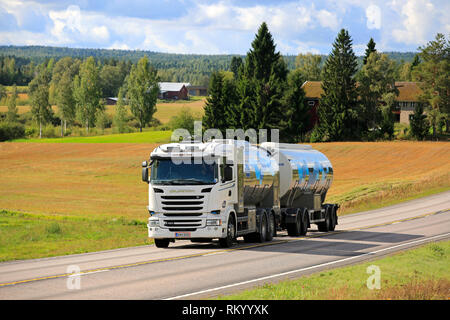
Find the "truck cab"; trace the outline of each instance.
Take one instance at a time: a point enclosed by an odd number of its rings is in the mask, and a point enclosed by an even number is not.
[[[234,218],[236,198],[235,187],[236,175],[232,164],[228,164],[223,152],[215,152],[210,144],[196,143],[175,143],[167,145],[160,146],[151,153],[150,160],[143,163],[143,180],[149,183],[149,202],[148,209],[150,216],[148,223],[148,236],[155,239],[155,244],[159,247],[165,247],[177,239],[188,239],[194,241],[209,241],[215,238],[222,239],[227,242],[227,229],[230,212]],[[231,229],[235,228],[235,220]]]

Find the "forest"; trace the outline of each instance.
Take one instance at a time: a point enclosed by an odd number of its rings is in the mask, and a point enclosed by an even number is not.
[[[140,50],[94,49],[72,48],[41,46],[0,46],[0,84],[7,86],[15,84],[19,86],[26,86],[32,80],[36,66],[42,63],[48,63],[52,58],[55,62],[65,57],[83,60],[92,56],[99,66],[109,68],[113,66],[122,65],[122,70],[130,70],[132,64],[136,63],[142,57],[147,56],[150,62],[157,70],[161,81],[176,82],[188,82],[194,85],[208,86],[211,73],[218,70],[230,71],[232,57],[246,58],[244,55],[213,55],[164,53]],[[399,72],[404,64],[412,62],[416,53],[412,52],[386,52],[389,58],[396,62]],[[297,55],[284,55],[283,58],[289,70],[295,70]],[[327,55],[320,55],[321,66],[325,63]],[[359,67],[362,67],[363,56],[357,58]],[[113,92],[118,95],[118,87]]]

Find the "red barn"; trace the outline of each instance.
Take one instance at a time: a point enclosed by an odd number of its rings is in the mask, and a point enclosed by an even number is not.
[[[186,100],[188,99],[188,95],[189,93],[187,88],[185,88],[191,85],[188,83],[163,82],[162,82],[159,83],[160,91],[159,98],[165,100],[169,99],[173,100],[177,100],[181,99]]]

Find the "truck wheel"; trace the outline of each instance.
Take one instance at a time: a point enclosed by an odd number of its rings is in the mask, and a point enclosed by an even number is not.
[[[300,231],[300,235],[303,236],[307,234],[308,227],[308,223],[307,210],[303,210],[303,212],[301,214],[301,222]]]
[[[169,245],[169,241],[170,243],[169,239],[154,239],[154,244],[155,242],[156,247],[161,248],[167,248]]]
[[[275,218],[272,212],[271,211],[268,215],[267,232],[266,237],[266,241],[272,241],[274,236],[274,232],[276,232],[275,222]]]
[[[329,231],[334,231],[337,223],[337,218],[336,213],[334,207],[330,207],[330,220]]]
[[[317,224],[318,226],[318,230],[322,232],[326,232],[330,231],[332,222],[331,219],[331,211],[329,206],[327,206],[325,212],[325,221]]]
[[[289,237],[290,236],[296,236],[305,235],[307,232],[307,218],[304,210],[303,212],[299,209],[297,212],[296,221],[295,223],[291,223],[287,225],[287,229]]]
[[[257,241],[261,243],[267,240],[268,228],[267,217],[265,213],[263,211],[261,219],[261,226],[260,231],[258,234],[258,236]]]
[[[232,246],[235,239],[235,230],[234,219],[232,215],[231,214],[228,220],[227,230],[227,234],[225,238],[219,238],[219,242],[220,246],[224,248],[228,248]]]

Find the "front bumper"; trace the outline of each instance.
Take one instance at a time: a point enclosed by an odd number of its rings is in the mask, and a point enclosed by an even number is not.
[[[182,223],[186,223],[186,219],[181,217],[177,218],[172,217],[167,219],[168,218],[158,218],[150,217],[149,220],[149,224],[147,224],[148,231],[148,235],[150,238],[163,239],[202,239],[221,238],[226,236],[226,228],[223,224],[218,226],[206,225],[206,220],[204,217],[200,225],[194,228],[190,228],[189,226],[177,227],[176,224],[170,226],[166,226],[166,220],[176,221],[179,220],[185,221]],[[156,226],[154,221],[159,220]]]

